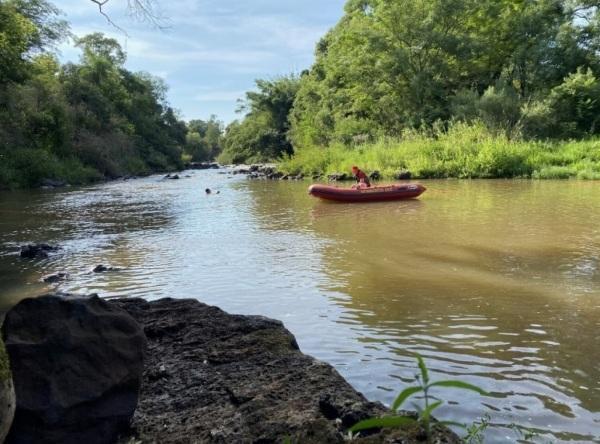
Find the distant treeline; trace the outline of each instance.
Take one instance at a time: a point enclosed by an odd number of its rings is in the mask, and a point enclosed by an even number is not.
[[[300,75],[257,81],[258,91],[247,94],[245,117],[228,128],[222,159],[259,160],[286,158],[288,154],[306,152],[300,159],[314,159],[315,149],[344,146],[347,151],[357,146],[364,152],[376,144],[394,149],[417,132],[434,140],[457,124],[466,135],[465,125],[474,126],[479,134],[530,144],[534,141],[555,141],[546,145],[556,147],[562,140],[589,139],[600,134],[600,1],[590,0],[347,0],[343,17],[317,44],[315,61],[312,67]],[[600,175],[600,159],[595,148],[588,159]],[[418,155],[419,150],[393,152],[396,162],[406,155]],[[298,162],[286,162],[299,168]],[[385,168],[386,161],[378,163]]]
[[[166,86],[162,80],[146,73],[134,73],[124,68],[126,56],[117,41],[98,33],[79,38],[72,37],[57,8],[45,0],[2,0],[0,4],[0,187],[27,187],[40,185],[45,179],[60,180],[76,184],[125,175],[136,175],[181,168],[184,159],[203,160],[212,159],[219,153],[222,125],[218,120],[183,122],[166,101]],[[82,53],[79,63],[60,64],[53,52],[55,45],[71,37]]]

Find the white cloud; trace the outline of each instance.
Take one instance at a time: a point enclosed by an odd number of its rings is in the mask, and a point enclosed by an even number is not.
[[[127,68],[135,71],[142,70],[164,78],[168,76],[170,102],[190,119],[201,113],[207,115],[215,111],[226,121],[233,119],[237,98],[244,98],[244,93],[256,78],[269,78],[307,68],[313,59],[314,46],[319,39],[341,16],[344,0],[305,0],[301,2],[274,0],[196,0],[158,1],[163,13],[169,19],[170,27],[163,31],[154,28],[148,24],[138,22],[127,15],[126,0],[112,0],[108,2],[106,10],[117,24],[126,30],[127,35],[107,23],[90,0],[54,0],[58,7],[64,10],[75,34],[80,36],[93,32],[101,32],[118,40],[128,54]],[[77,61],[80,51],[63,44],[61,60]]]

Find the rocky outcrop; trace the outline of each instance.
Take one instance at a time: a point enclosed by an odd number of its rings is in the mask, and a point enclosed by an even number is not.
[[[50,252],[58,251],[59,247],[49,245],[44,243],[38,244],[30,244],[21,246],[20,255],[22,258],[35,259],[40,259],[47,258]]]
[[[13,375],[17,400],[15,418],[6,442],[13,443],[110,443],[127,430],[137,403],[143,368],[145,337],[141,328],[124,310],[97,297],[83,298],[51,296],[23,300],[8,312],[2,329]]]
[[[140,401],[133,420],[133,428],[138,439],[146,443],[281,443],[288,439],[293,443],[342,443],[348,427],[361,419],[389,413],[383,405],[368,401],[342,378],[333,367],[301,353],[293,336],[280,322],[262,317],[230,315],[217,308],[205,305],[195,300],[167,299],[151,302],[138,299],[119,299],[110,302],[129,312],[143,327],[148,340],[148,352]],[[418,442],[421,435],[419,429],[376,433],[358,441],[383,443]],[[456,436],[445,429],[439,429],[433,436],[434,442],[459,442]]]
[[[13,420],[16,404],[14,387],[12,377],[10,370],[8,356],[3,341],[0,339],[0,442],[3,442],[10,429]]]

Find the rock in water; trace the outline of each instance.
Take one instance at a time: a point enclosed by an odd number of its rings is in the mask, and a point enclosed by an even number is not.
[[[48,295],[39,298],[23,300],[7,313],[2,329],[14,379],[17,402],[15,417],[7,442],[12,443],[81,443],[90,444],[115,442],[117,436],[127,430],[138,400],[146,343],[145,336],[140,326],[125,311],[97,297],[69,299]]]
[[[49,245],[44,243],[39,244],[31,244],[25,245],[21,247],[20,256],[23,258],[33,259],[38,258],[48,258],[48,252],[53,252],[59,249],[58,247]]]

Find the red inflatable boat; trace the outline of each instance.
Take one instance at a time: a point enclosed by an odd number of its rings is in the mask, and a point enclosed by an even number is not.
[[[322,199],[343,202],[369,202],[399,200],[416,198],[424,192],[426,188],[419,184],[397,184],[381,186],[374,186],[366,188],[341,188],[333,186],[314,184],[309,187],[309,194]]]

